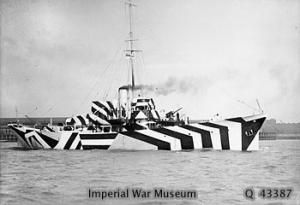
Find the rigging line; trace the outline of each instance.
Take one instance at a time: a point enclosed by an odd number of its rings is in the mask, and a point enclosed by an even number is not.
[[[43,112],[42,113],[41,117],[42,116],[43,116],[48,113],[53,109],[53,106],[51,107]]]
[[[45,116],[47,114],[52,110],[54,105],[50,107],[49,108],[44,110],[45,111],[41,113],[41,116]]]
[[[106,100],[109,90],[111,86],[111,83],[113,82],[107,82],[109,83],[104,83],[108,85],[107,87],[106,85],[106,89],[103,89],[103,94],[101,99],[102,99]],[[116,66],[115,65],[113,66],[112,64],[111,68],[112,67],[110,74],[112,77],[115,77],[115,73],[116,71],[115,72],[116,68],[115,70]],[[97,92],[96,98],[98,98],[99,92]]]
[[[127,67],[126,65],[127,69],[127,85],[130,85],[130,78],[131,80],[130,73],[130,64],[128,60],[127,63]]]
[[[114,59],[117,57],[122,49],[123,46],[120,46],[120,47],[115,54],[109,65],[107,66],[102,74],[98,79],[96,83],[94,84],[93,89],[94,89],[101,79],[101,77],[104,77],[106,73],[109,69],[108,68],[112,67],[114,65],[115,61]]]
[[[18,112],[18,114],[30,115],[34,112],[38,110],[38,109],[37,105],[33,110],[29,111],[30,112],[22,113]]]
[[[48,102],[47,102],[45,107],[44,108],[40,108],[40,111],[39,109],[41,116],[44,116],[42,115],[48,111],[50,106],[52,105],[53,107],[52,103]],[[48,109],[47,110],[47,108],[48,108]]]
[[[126,68],[124,65],[126,64],[122,63],[126,60],[123,58],[124,57],[120,58],[119,64],[122,65],[121,68],[120,74],[116,76],[118,77],[113,79],[116,80],[113,82],[117,82],[116,84],[119,82],[121,82],[123,77],[126,76]],[[124,84],[123,81],[121,85],[120,84],[120,83],[117,85],[118,86],[116,87],[121,86]],[[118,92],[119,91],[115,92],[118,93]],[[125,69],[123,68],[125,67]]]
[[[89,90],[88,94],[84,97],[79,105],[76,110],[80,110],[79,109],[83,104],[90,96],[91,94],[94,90],[96,86],[99,82],[101,78],[101,77],[105,76],[106,71],[107,73],[108,68],[110,68],[114,61],[114,60],[119,53],[122,49],[123,46],[119,46],[119,47],[115,53],[109,64],[107,65],[102,73],[102,74],[99,78],[98,76],[98,80],[96,80],[96,81],[93,85],[91,89]]]
[[[136,85],[141,82],[139,82],[140,80],[140,72],[139,74],[140,68],[139,62],[138,53],[135,58],[135,81]]]
[[[106,100],[111,89],[117,76],[120,76],[116,74],[118,73],[118,71],[117,66],[113,66],[112,72],[112,76],[114,77],[110,83],[109,84],[109,85],[106,90],[103,94],[103,97],[101,97],[105,100]],[[117,63],[116,64],[116,65],[120,65],[120,61],[121,62],[123,57],[121,55]]]
[[[144,56],[144,52],[141,52],[142,65],[143,64],[145,66]]]
[[[144,84],[144,74],[143,76],[144,72],[144,65],[142,60],[142,56],[141,58],[142,53],[144,52],[141,52],[141,55],[140,55],[137,55],[138,58],[137,58],[139,65],[138,67],[140,68],[135,70],[137,70],[137,76],[140,81],[140,84]]]
[[[40,114],[41,118],[42,117],[51,110],[52,110],[55,105],[57,104],[58,100],[57,98],[54,102],[56,103],[54,103],[48,102],[46,107],[45,105],[45,107],[41,109],[39,106],[39,109],[36,105],[36,108],[32,111],[31,110],[28,114],[27,112],[27,115],[32,114],[32,112],[34,112],[39,110]],[[49,107],[51,108],[48,108]]]
[[[249,108],[250,108],[255,111],[261,111],[259,109],[255,108],[252,106],[251,106],[243,101],[235,98],[236,97],[232,97],[234,96],[230,94],[229,93],[226,89],[222,88],[223,93],[224,93],[233,100],[248,107]]]
[[[47,103],[49,104],[42,109],[43,110],[44,110],[41,115],[41,117],[44,116],[55,109],[58,103],[61,99],[59,98],[52,98],[50,99],[55,99],[53,103],[49,102],[51,103]],[[54,117],[56,117],[55,115]]]
[[[253,110],[258,111],[260,110],[256,108],[255,108],[252,106],[251,106],[244,102],[240,100],[237,100],[237,102],[238,102],[245,105]]]
[[[123,68],[125,67],[125,69],[123,69],[121,69],[121,74],[119,75],[118,76],[115,80],[117,81],[115,82],[120,82],[122,80],[122,76],[127,75],[126,74],[126,68],[124,65],[125,64],[121,64],[123,65]],[[124,59],[121,59],[122,62]],[[124,72],[124,75],[123,74]]]
[[[140,65],[139,68],[141,68],[136,70],[138,70],[137,74],[139,79],[140,79],[141,84],[145,84],[145,66],[143,58],[143,52],[139,52],[142,54],[138,55],[138,60]]]
[[[122,63],[123,59],[124,61],[123,56],[120,56],[118,61],[117,61],[115,66],[113,67],[111,75],[115,77],[113,78],[112,79],[108,84],[111,86],[108,86],[105,92],[103,92],[103,96],[102,99],[107,99],[109,94],[109,92],[114,84],[115,81],[122,76],[122,75],[121,71],[119,76],[118,74],[119,70],[123,71],[123,69],[118,69],[117,66],[122,65],[123,65]],[[97,93],[96,97],[100,96],[99,95],[99,93]]]
[[[107,87],[106,85],[105,88],[102,89],[105,90],[106,88],[106,91],[102,92],[97,92],[94,96],[94,98],[98,98],[98,96],[102,94],[102,99],[105,98],[107,98],[108,94],[108,92],[111,86]],[[118,64],[115,63],[115,64],[111,63],[113,64],[109,67],[112,67],[111,75],[114,76],[115,71],[114,67],[115,68]],[[106,84],[111,85],[111,80],[108,78],[104,78],[104,80],[103,84],[108,85]],[[122,5],[124,6],[124,10],[123,15],[124,13],[124,18],[121,18],[121,20],[124,20],[126,16],[126,3],[125,5],[122,1]],[[125,46],[122,44],[121,43],[120,49],[117,55],[115,56],[119,56],[119,52],[123,50],[121,49]],[[120,54],[120,58],[122,58],[121,56]],[[116,64],[116,66],[114,65]]]
[[[117,66],[119,67],[116,67],[117,69],[113,71],[117,72],[117,75],[113,75],[115,76],[110,83],[110,87],[107,89],[109,89],[113,86],[115,81],[119,82],[119,80],[123,79],[121,78],[127,79],[123,77],[126,76],[126,73],[128,70],[127,66],[128,62],[124,57],[125,56],[121,55],[117,63]],[[124,82],[123,82],[118,86],[124,85]],[[126,83],[126,80],[125,81]]]
[[[115,79],[116,79],[115,77],[118,76],[117,73],[119,70],[117,67],[120,65],[121,65],[121,61],[123,60],[123,55],[121,56],[122,55],[118,55],[119,57],[118,61],[115,62],[114,66],[112,66],[112,70],[111,75],[112,76],[115,78],[111,78],[113,79],[109,81],[111,82],[106,83],[110,86],[107,86],[105,92],[103,92],[102,100],[103,99],[107,99],[109,92],[113,84]],[[100,96],[99,95],[99,93],[97,93],[96,97]]]

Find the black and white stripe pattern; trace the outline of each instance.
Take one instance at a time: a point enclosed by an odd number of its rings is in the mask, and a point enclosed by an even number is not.
[[[155,109],[155,105],[153,99],[151,98],[140,98],[139,100],[138,98],[134,104],[136,106],[144,105],[145,104],[149,105],[150,109]]]
[[[87,113],[87,118],[89,121],[90,122],[95,125],[109,125],[110,123],[106,120],[105,120],[97,115],[95,115],[91,113],[89,113],[88,115]]]
[[[160,120],[160,117],[158,112],[157,111],[157,110],[152,109],[151,112],[151,118],[153,118],[155,120]]]
[[[66,120],[66,124],[68,125],[81,126],[86,126],[90,123],[97,125],[107,125],[111,123],[107,122],[112,119],[116,119],[117,115],[117,110],[113,103],[110,101],[103,102],[101,101],[94,101],[92,102],[91,111],[93,112],[86,115],[78,115],[71,118],[67,118]]]
[[[115,107],[111,101],[105,101],[107,102],[101,101],[93,101],[92,104],[91,109],[92,113],[96,115],[104,120],[115,119],[116,117],[117,111]]]
[[[9,127],[16,132],[18,138],[18,142],[20,143],[23,148],[30,149],[52,149],[57,145],[59,140],[58,133],[56,133],[52,131],[47,131],[39,130],[34,128],[22,127],[11,125]],[[48,133],[48,136],[44,134],[44,133]]]
[[[78,132],[62,132],[60,138],[59,142],[58,143],[54,148],[55,149],[63,149],[67,150],[71,149],[73,150],[78,149],[82,149],[81,143],[80,139],[79,134]]]
[[[47,126],[44,127],[43,129],[44,129],[51,132],[55,132],[52,128],[47,125]]]
[[[116,133],[117,132],[104,133],[89,131],[84,131],[80,132],[74,131],[66,131],[60,132],[42,131],[32,128],[9,126],[18,134],[18,139],[22,146],[29,149],[108,149],[112,150],[116,149],[129,150],[186,150],[207,148],[221,150],[236,150],[247,151],[258,150],[258,133],[266,117],[248,117],[246,118],[234,118],[226,120],[210,122],[190,124],[181,126],[167,126],[151,130],[147,129]]]
[[[87,126],[88,122],[88,120],[85,115],[79,115],[75,116],[71,118],[67,118],[66,120],[66,124],[70,125],[81,126]]]
[[[80,137],[83,149],[108,149],[114,140],[117,135],[117,133],[87,133],[83,134],[80,134]]]
[[[242,137],[241,140],[242,146],[242,150],[257,150],[259,145],[258,144],[258,139],[259,131],[266,118],[265,117],[257,118],[256,118],[252,116],[248,116],[250,117],[240,118],[242,117],[229,119],[227,120],[229,121],[241,124],[241,133]]]
[[[138,149],[163,150],[173,150],[196,149],[207,148],[221,150],[238,150],[245,151],[258,150],[258,132],[266,118],[264,117],[251,120],[247,119],[237,118],[220,121],[192,124],[181,126],[168,126],[151,130],[139,130],[132,132],[124,132],[119,134],[109,149],[135,149],[135,145],[139,145]]]
[[[117,118],[117,106],[114,105],[113,102],[109,101],[106,101],[110,109],[112,118],[115,119]]]
[[[137,101],[131,103],[131,105],[134,111],[133,112],[131,117],[136,118],[137,114],[138,116],[139,111],[141,111],[147,116],[148,120],[160,121],[160,117],[159,114],[156,109],[155,111],[155,106],[154,102],[152,98],[139,98],[135,100]],[[141,107],[143,107],[142,111],[141,109]]]
[[[75,150],[82,149],[108,149],[117,135],[117,133],[107,133],[87,132],[83,133],[75,132],[63,132],[60,139],[58,144],[53,148],[56,149],[71,149]]]

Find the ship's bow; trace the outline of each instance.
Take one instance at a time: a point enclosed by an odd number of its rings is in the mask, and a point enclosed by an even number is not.
[[[262,126],[266,119],[266,116],[262,114],[258,114],[260,115],[256,115],[245,117],[240,117],[228,119],[226,120],[241,124],[241,150],[244,151],[252,151],[259,150],[259,132]]]

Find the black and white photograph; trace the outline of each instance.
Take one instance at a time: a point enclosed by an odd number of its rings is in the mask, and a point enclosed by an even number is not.
[[[0,0],[0,205],[105,204],[161,205],[236,204],[300,205],[300,0],[35,0]]]

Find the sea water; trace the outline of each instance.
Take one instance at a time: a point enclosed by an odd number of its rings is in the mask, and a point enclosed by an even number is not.
[[[171,151],[140,151],[136,152],[130,151],[123,152],[99,150],[74,151],[66,150],[33,150],[27,151],[16,148],[16,143],[1,142],[1,159],[0,204],[105,204],[300,204],[300,140],[275,140],[273,141],[260,141],[260,150],[253,152],[227,151],[181,151],[177,152]],[[95,190],[103,193],[111,191],[117,192],[138,190],[150,192],[148,197],[140,197],[136,198],[128,197],[91,198],[88,193]],[[274,189],[279,188],[285,189],[289,188],[294,189],[288,198],[259,198],[257,192],[263,187]],[[153,194],[156,189],[177,192],[197,191],[197,198],[156,198]],[[249,187],[255,191],[254,199],[245,197],[245,190]]]

